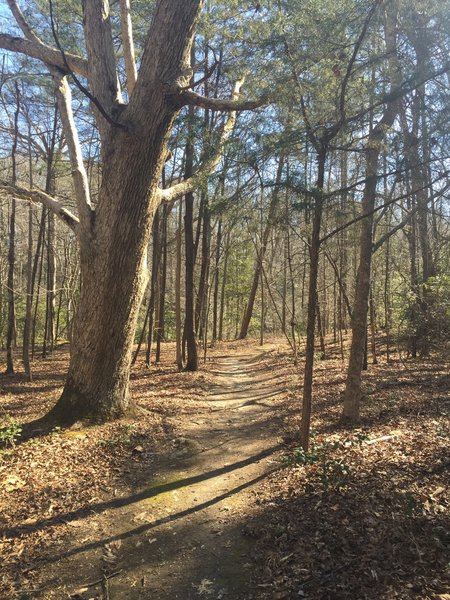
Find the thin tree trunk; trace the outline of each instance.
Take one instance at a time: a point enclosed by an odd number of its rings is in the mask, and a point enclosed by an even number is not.
[[[6,358],[7,362],[6,375],[14,375],[14,360],[13,351],[16,332],[15,313],[15,280],[14,276],[15,266],[16,209],[16,201],[13,196],[11,203],[9,226],[8,266],[7,288],[8,290],[8,317],[6,343]],[[19,132],[18,128],[18,124],[20,108],[20,99],[17,81],[15,85],[16,97],[16,109],[14,115],[14,132],[11,155],[12,165],[12,182],[15,186],[17,179],[17,168],[16,157],[18,137]]]
[[[26,296],[25,321],[24,322],[22,355],[25,374],[27,381],[32,381],[32,375],[30,359],[30,351],[31,329],[32,324],[33,286],[32,272],[33,268],[33,206],[31,201],[28,208],[28,237],[27,260],[27,273]],[[30,189],[33,189],[33,180],[32,163],[31,144],[29,143],[28,148],[29,170],[29,177]],[[27,132],[30,138],[30,126]]]
[[[54,213],[49,211],[47,217],[48,221],[47,236],[47,258],[46,311],[42,354],[44,358],[53,351],[54,347],[55,333],[55,299],[56,277],[55,239],[55,221],[56,217]]]
[[[167,231],[168,219],[170,214],[171,208],[169,205],[163,205],[163,215],[161,225],[161,242],[162,254],[160,267],[159,290],[158,315],[158,324],[156,334],[156,345],[155,362],[159,363],[161,359],[161,343],[165,338],[164,323],[165,325],[165,306],[166,292],[167,270]]]
[[[224,256],[223,273],[222,277],[221,292],[219,319],[218,337],[219,341],[223,341],[223,330],[224,320],[226,293],[226,287],[228,275],[228,263],[230,247],[230,233],[229,231],[226,237]]]
[[[15,327],[15,284],[14,280],[15,260],[15,244],[16,222],[16,201],[13,197],[11,204],[9,223],[9,238],[8,261],[8,275],[7,279],[8,299],[8,317],[6,343],[6,358],[7,362],[6,375],[13,375],[15,371],[14,368],[14,349]]]
[[[185,212],[184,219],[185,241],[185,317],[183,338],[185,342],[186,354],[186,358],[185,371],[198,371],[198,356],[195,332],[194,284],[194,276],[196,253],[200,231],[198,227],[196,241],[194,241],[193,219],[194,197],[194,193],[190,192],[185,195]],[[185,161],[185,178],[187,179],[192,176],[193,172],[194,158],[194,147],[193,143],[194,135],[193,131],[194,123],[194,108],[190,105],[188,113],[188,137],[186,146]],[[193,46],[191,52],[191,66],[194,67],[195,61],[195,51]]]
[[[44,242],[47,209],[43,206],[40,224],[40,228],[33,269],[33,286],[37,276],[37,286],[33,320],[31,345],[32,359],[35,355],[36,343],[36,332],[38,321],[38,316],[39,302],[41,286],[45,247]]]
[[[352,315],[352,338],[344,397],[343,418],[351,422],[358,422],[360,415],[360,403],[362,395],[362,379],[361,374],[367,335],[367,318],[372,264],[373,210],[375,206],[376,196],[378,162],[386,132],[393,125],[398,109],[398,101],[392,100],[387,102],[384,113],[377,125],[370,131],[366,151],[366,181],[362,204],[362,214],[367,215],[361,222],[360,249],[359,264],[356,281],[356,288],[354,304]],[[386,49],[389,64],[390,86],[392,92],[400,88],[401,73],[396,52],[396,37],[397,5],[394,3],[386,7],[386,23],[385,27]]]
[[[367,158],[366,167],[366,184],[362,206],[362,214],[369,214],[361,223],[360,246],[360,256],[356,282],[354,306],[352,313],[352,338],[346,385],[344,396],[344,418],[353,421],[359,420],[359,407],[362,394],[361,387],[361,371],[363,366],[367,333],[367,317],[372,255],[373,217],[372,212],[375,204],[379,150],[376,146],[376,141],[381,141],[382,133],[379,129],[372,134],[369,143],[369,147],[366,153]]]
[[[314,207],[312,229],[309,248],[310,250],[310,269],[308,295],[307,331],[305,365],[303,389],[302,417],[300,435],[301,445],[306,452],[309,448],[310,427],[312,400],[313,368],[314,364],[316,310],[317,306],[317,289],[320,243],[320,232],[323,208],[323,191],[326,156],[326,151],[323,147],[318,154],[318,169]]]
[[[160,209],[157,208],[153,222],[152,257],[152,266],[149,303],[148,308],[148,328],[145,364],[149,369],[151,362],[151,356],[154,333],[155,309],[157,298],[157,282],[159,274],[159,268],[161,256],[160,235]]]
[[[253,278],[250,293],[242,320],[238,338],[243,340],[247,335],[252,315],[258,287],[261,276],[261,272],[264,259],[270,234],[276,222],[280,196],[279,193],[284,164],[284,155],[280,155],[275,182],[269,207],[267,222],[262,235],[261,244],[255,263]]]
[[[203,209],[202,212],[202,221],[203,223],[201,241],[201,264],[197,298],[195,310],[195,329],[198,334],[199,339],[203,339],[205,324],[205,314],[207,310],[208,298],[208,286],[210,262],[211,221],[208,196],[204,192],[202,200]]]
[[[48,219],[48,209],[43,206],[41,217],[32,276],[32,294],[33,296],[36,279],[38,275],[38,283],[36,295],[36,301],[32,326],[31,340],[32,352],[34,358],[36,342],[36,336],[37,318],[39,303],[40,290],[42,278],[45,244],[46,226]],[[46,158],[46,175],[45,192],[52,196],[55,186],[55,181],[54,162],[58,122],[58,105],[55,103],[53,118],[52,132]],[[47,320],[48,312],[46,308],[46,321],[43,334],[44,346],[45,347],[47,332]]]
[[[317,315],[316,313],[317,321],[317,328],[318,332],[321,351],[320,357],[322,361],[326,359],[326,352],[324,334],[323,321],[322,317],[322,313],[319,300],[317,303]]]
[[[371,342],[372,364],[376,365],[378,363],[376,351],[376,327],[375,318],[376,320],[375,306],[373,296],[373,290],[371,287],[369,297],[370,320]]]
[[[219,288],[219,275],[220,271],[219,266],[220,262],[222,238],[222,219],[223,218],[219,217],[216,240],[215,256],[214,271],[214,282],[213,305],[212,341],[213,343],[217,340],[218,332],[218,310]]]
[[[178,224],[176,236],[176,262],[175,285],[175,316],[176,338],[176,359],[177,367],[180,372],[183,368],[182,349],[182,330],[181,307],[181,267],[182,259],[181,255],[182,249],[182,211],[183,213],[182,201],[180,198],[178,210]]]

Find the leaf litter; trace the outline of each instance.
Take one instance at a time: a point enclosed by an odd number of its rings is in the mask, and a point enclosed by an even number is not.
[[[294,365],[283,343],[275,340],[265,354],[263,366],[286,392],[268,401],[280,413],[276,424],[285,443],[281,468],[251,490],[253,502],[236,510],[242,533],[254,547],[247,568],[251,575],[251,590],[242,598],[279,599],[308,598],[312,600],[445,598],[449,591],[449,414],[448,358],[438,355],[426,360],[395,361],[371,366],[366,374],[362,421],[358,429],[348,430],[338,424],[345,371],[342,361],[334,356],[317,364],[315,374],[312,454],[302,458],[296,442],[299,425],[301,373]],[[55,430],[51,435],[3,450],[0,461],[0,524],[2,528],[0,586],[6,599],[26,590],[38,589],[40,569],[47,559],[67,547],[75,531],[85,541],[102,525],[96,522],[96,506],[134,490],[143,464],[152,464],[159,456],[179,453],[180,423],[200,414],[207,424],[213,415],[204,405],[208,390],[217,378],[212,361],[197,374],[177,373],[170,358],[150,371],[140,366],[134,371],[131,384],[133,392],[148,413],[137,422],[122,421],[70,431]],[[32,384],[4,378],[0,381],[2,409],[19,422],[41,415],[53,404],[60,390],[68,353],[62,349],[53,360],[35,362],[36,381]],[[101,556],[104,567],[113,572],[119,562],[120,546],[105,544]],[[221,345],[215,353],[238,353],[246,344]],[[204,577],[197,586],[198,595],[208,596],[212,581]],[[146,522],[146,515],[140,512],[135,519]],[[70,515],[90,515],[88,520]],[[157,539],[147,536],[151,545]]]

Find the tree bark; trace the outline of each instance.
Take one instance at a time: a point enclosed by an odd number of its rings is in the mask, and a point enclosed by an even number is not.
[[[184,367],[186,371],[198,371],[198,356],[195,329],[194,286],[194,276],[196,253],[196,243],[194,239],[193,211],[194,209],[194,192],[189,190],[185,197],[184,231],[185,233],[185,314],[183,338],[185,345],[185,349],[186,363]],[[194,136],[193,127],[194,109],[190,105],[188,117],[188,137],[185,155],[186,160],[185,169],[185,179],[189,180],[192,176],[193,172],[194,158],[194,151],[193,140]],[[194,52],[192,49],[191,54],[191,63],[193,66],[195,59]]]
[[[314,207],[312,229],[309,248],[310,256],[310,265],[308,295],[307,330],[305,365],[303,389],[302,416],[300,434],[301,445],[306,452],[309,448],[310,427],[311,415],[313,374],[315,341],[315,334],[317,299],[317,288],[319,261],[320,241],[320,232],[323,209],[323,190],[325,170],[326,154],[326,149],[322,147],[317,156],[318,162],[318,171],[316,185],[316,192],[314,202]]]
[[[153,222],[152,251],[152,265],[150,285],[150,294],[148,308],[148,323],[147,342],[145,363],[148,369],[151,363],[151,355],[154,337],[155,309],[157,303],[158,283],[161,256],[160,235],[160,211],[156,210]]]
[[[8,275],[7,279],[8,299],[8,316],[6,342],[6,358],[7,362],[6,371],[7,376],[15,374],[14,363],[14,350],[15,328],[15,288],[14,284],[15,256],[16,213],[16,201],[13,197],[11,204],[9,223],[9,236],[8,259]]]
[[[8,266],[7,286],[8,292],[8,315],[6,345],[6,358],[7,362],[6,375],[14,375],[14,360],[13,353],[16,328],[15,317],[15,279],[14,275],[15,267],[15,249],[16,227],[16,201],[14,196],[11,203],[9,226]],[[17,149],[20,106],[20,98],[18,84],[15,84],[16,98],[16,109],[14,115],[14,133],[11,153],[12,167],[12,182],[15,186],[17,179]]]
[[[367,335],[367,321],[372,259],[373,224],[374,218],[373,214],[376,198],[378,162],[382,149],[382,145],[386,132],[393,125],[398,109],[398,103],[395,99],[386,104],[383,115],[369,134],[366,152],[366,181],[361,209],[362,215],[366,215],[361,223],[359,263],[357,274],[354,307],[352,313],[352,338],[345,390],[344,395],[343,419],[352,422],[357,422],[360,417],[360,403],[362,396],[362,371]],[[386,48],[389,64],[390,87],[391,97],[395,97],[394,92],[399,89],[401,82],[401,74],[396,52],[396,35],[397,7],[394,3],[386,7],[386,21],[385,28]]]
[[[208,286],[210,263],[211,216],[210,215],[209,199],[206,191],[203,198],[202,222],[201,249],[201,260],[197,299],[195,311],[195,319],[196,331],[200,340],[204,338],[205,320],[208,305],[208,300],[209,290]]]
[[[175,316],[176,338],[176,359],[177,367],[180,372],[183,368],[182,349],[182,330],[181,307],[181,270],[182,258],[181,254],[182,250],[182,200],[180,199],[178,210],[178,224],[176,236],[176,261],[175,284]]]
[[[44,358],[54,350],[55,332],[55,310],[56,268],[55,245],[55,214],[49,210],[47,217],[48,222],[47,235],[47,269],[46,302],[46,311],[44,331],[43,347],[42,354]]]
[[[161,202],[170,201],[192,192],[220,161],[221,145],[233,128],[236,110],[245,110],[260,104],[238,101],[240,82],[235,85],[232,100],[214,100],[214,108],[231,112],[223,127],[218,153],[207,160],[192,177],[165,190],[158,188],[167,154],[167,145],[175,117],[183,105],[201,106],[212,101],[188,90],[192,77],[190,57],[196,22],[202,6],[202,0],[156,0],[135,86],[127,105],[123,103],[118,82],[108,0],[83,0],[83,20],[87,60],[61,51],[54,27],[53,31],[58,50],[52,50],[38,39],[26,40],[0,34],[0,46],[38,58],[48,67],[57,87],[58,103],[71,165],[78,218],[69,218],[56,199],[40,196],[42,201],[72,228],[79,244],[81,281],[80,294],[74,321],[70,363],[66,382],[60,399],[40,425],[44,427],[55,422],[66,425],[81,419],[101,421],[123,416],[131,407],[128,392],[131,354],[139,308],[148,279],[146,256],[154,215]],[[102,176],[95,207],[91,201],[85,162],[76,130],[67,75],[76,72],[87,78],[88,89],[78,79],[74,79],[90,100],[101,140]],[[18,23],[24,32],[28,31],[19,18]]]
[[[218,310],[219,288],[219,282],[220,268],[219,270],[221,252],[222,236],[222,218],[219,216],[216,239],[214,270],[214,280],[213,303],[212,328],[212,340],[213,344],[217,340],[218,334]]]
[[[84,236],[80,240],[81,292],[74,324],[71,358],[67,380],[61,397],[47,417],[68,424],[85,417],[97,422],[123,416],[130,407],[128,389],[131,353],[139,307],[148,278],[144,260],[154,215],[161,198],[158,186],[167,151],[167,140],[178,108],[159,83],[170,80],[187,84],[184,74],[188,67],[193,27],[202,3],[198,0],[178,1],[169,3],[161,1],[156,4],[149,37],[152,48],[144,53],[132,101],[124,111],[120,112],[113,101],[116,97],[115,77],[110,73],[111,57],[108,48],[100,53],[104,59],[95,64],[94,56],[99,57],[99,47],[109,46],[109,30],[96,19],[98,12],[90,18],[85,14],[86,32],[91,78],[95,83],[95,94],[115,119],[120,119],[119,127],[106,122],[98,113],[96,118],[102,122],[103,176],[97,204],[95,221],[89,216],[90,223],[84,222]],[[131,132],[139,129],[139,135]]]
[[[161,252],[162,252],[159,277],[159,289],[158,312],[158,321],[156,331],[156,343],[155,362],[159,363],[161,359],[161,344],[165,337],[164,324],[165,326],[165,307],[166,291],[167,269],[167,228],[171,207],[167,204],[163,206],[163,213],[161,223],[161,232],[160,236],[161,240]]]
[[[218,330],[218,340],[221,341],[223,340],[223,336],[224,318],[225,313],[226,291],[226,287],[228,276],[228,265],[230,246],[230,232],[227,233],[225,243],[223,268],[221,288],[220,301],[219,319]]]

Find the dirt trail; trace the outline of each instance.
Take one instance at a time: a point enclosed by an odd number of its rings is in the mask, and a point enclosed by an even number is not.
[[[54,563],[51,573],[57,593],[48,593],[49,578],[43,582],[47,589],[42,598],[107,598],[111,600],[166,599],[247,599],[259,597],[249,581],[252,568],[252,538],[245,534],[245,526],[254,509],[257,485],[279,464],[276,459],[279,418],[271,401],[284,390],[265,367],[263,353],[247,349],[234,356],[218,358],[212,371],[216,379],[203,409],[195,415],[182,415],[182,438],[178,438],[176,451],[169,456],[152,463],[147,473],[144,468],[135,489],[130,495],[113,498],[103,506],[104,510],[82,520],[72,522],[75,533],[65,553]],[[102,569],[110,574],[120,572],[101,585],[85,587],[101,578]]]

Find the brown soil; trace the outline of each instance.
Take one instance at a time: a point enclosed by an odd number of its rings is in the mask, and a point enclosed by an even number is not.
[[[382,355],[365,375],[365,396],[361,426],[350,431],[339,424],[345,364],[330,344],[327,360],[316,363],[312,447],[306,464],[294,441],[299,428],[301,369],[294,366],[286,346],[277,341],[261,348],[250,342],[228,343],[215,349],[208,364],[198,373],[177,373],[173,364],[173,347],[165,345],[165,362],[149,370],[137,364],[131,380],[133,396],[147,412],[140,420],[60,431],[2,451],[0,458],[0,556],[0,599],[138,599],[321,600],[439,599],[449,593],[448,515],[449,368],[449,359],[438,355],[426,360],[408,360],[396,355],[388,364]],[[63,381],[68,355],[63,348],[51,359],[34,363],[35,380],[26,384],[20,376],[0,378],[2,412],[24,422],[42,414],[55,402]]]
[[[272,471],[278,468],[280,411],[276,409],[277,397],[285,398],[284,389],[267,369],[265,358],[268,349],[254,349],[244,344],[230,356],[218,356],[209,370],[209,392],[202,397],[172,398],[180,391],[173,384],[171,400],[165,397],[166,402],[178,401],[179,414],[163,415],[162,422],[156,424],[164,430],[158,444],[135,432],[139,424],[123,424],[122,428],[133,432],[133,439],[114,440],[114,434],[100,449],[100,462],[104,462],[104,450],[124,446],[130,455],[128,469],[121,465],[118,469],[124,477],[104,494],[93,493],[81,507],[63,511],[63,502],[43,514],[42,507],[38,518],[22,518],[7,530],[5,545],[14,551],[23,541],[32,541],[34,562],[24,565],[19,556],[15,558],[24,568],[21,574],[16,573],[16,587],[24,597],[49,598],[102,598],[121,599],[156,598],[160,599],[251,598],[254,542],[244,531],[246,515],[255,503],[255,487]],[[46,445],[47,452],[72,451],[74,442],[88,464],[81,466],[81,473],[87,468],[94,480],[99,468],[93,449],[85,451],[98,435],[98,428],[58,432],[35,443]],[[19,483],[10,494],[28,493],[18,474]],[[144,383],[139,377],[134,380],[134,395]],[[23,453],[30,442],[14,451]],[[114,466],[107,465],[108,472],[114,471]],[[14,474],[10,482],[14,488]],[[84,483],[91,486],[88,477]]]

